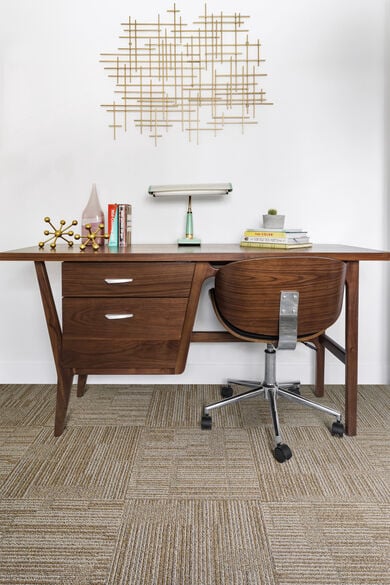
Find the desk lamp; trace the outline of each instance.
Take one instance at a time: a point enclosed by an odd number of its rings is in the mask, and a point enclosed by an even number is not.
[[[161,185],[153,185],[149,187],[148,192],[154,197],[188,197],[188,201],[186,217],[186,222],[185,237],[178,239],[178,246],[184,245],[197,246],[201,244],[201,240],[194,237],[193,228],[192,203],[192,197],[203,196],[211,197],[225,195],[232,191],[232,187],[231,183],[210,183],[206,184],[197,184]]]

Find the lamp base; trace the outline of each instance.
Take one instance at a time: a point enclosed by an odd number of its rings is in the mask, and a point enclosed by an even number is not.
[[[177,242],[179,246],[200,246],[201,244],[201,240],[198,238],[193,238],[195,237],[190,238],[185,237],[178,239],[178,242]]]

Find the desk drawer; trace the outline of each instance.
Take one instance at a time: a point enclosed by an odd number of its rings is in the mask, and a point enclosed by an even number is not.
[[[104,338],[110,344],[110,339],[149,340],[167,340],[180,339],[187,305],[187,298],[113,298],[65,298],[63,300],[63,330],[64,340],[68,337],[94,341],[99,338]]]
[[[177,368],[177,357],[180,345],[180,340],[158,341],[154,340],[148,341],[132,341],[96,339],[96,340],[68,337],[64,339],[62,353],[62,366],[74,369],[77,373],[94,374],[173,374],[182,373]]]
[[[191,263],[167,262],[77,262],[63,262],[62,267],[62,278],[63,296],[68,297],[161,297],[188,297],[191,285],[195,265]]]

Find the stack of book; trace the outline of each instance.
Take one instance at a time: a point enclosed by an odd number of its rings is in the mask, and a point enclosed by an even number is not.
[[[126,247],[131,245],[132,212],[132,208],[130,204],[119,204],[115,203],[113,204],[108,204],[108,212],[107,216],[108,220],[108,229],[109,239],[108,246]]]
[[[246,247],[254,247],[277,248],[285,249],[296,248],[303,248],[312,246],[307,232],[300,229],[282,229],[273,228],[271,229],[262,228],[258,229],[247,229],[244,233],[240,245]]]

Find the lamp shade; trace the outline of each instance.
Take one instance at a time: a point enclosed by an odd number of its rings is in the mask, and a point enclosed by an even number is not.
[[[205,183],[203,184],[188,184],[166,185],[153,185],[149,186],[148,193],[154,197],[167,196],[213,196],[226,195],[232,191],[232,187],[231,183]]]

